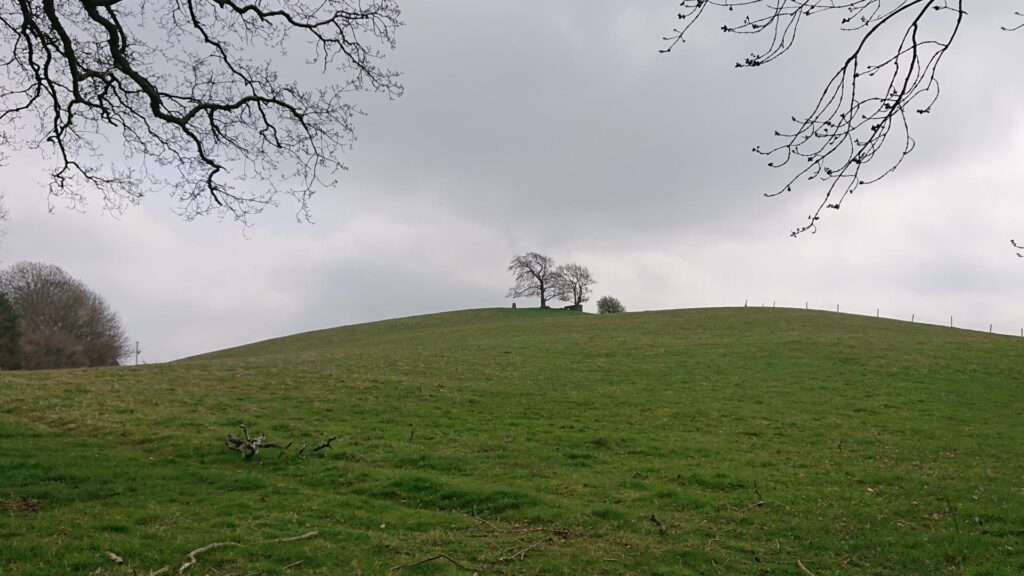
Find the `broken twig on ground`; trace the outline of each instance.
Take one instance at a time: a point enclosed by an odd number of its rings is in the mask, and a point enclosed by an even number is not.
[[[320,533],[317,531],[311,531],[304,534],[298,536],[277,538],[269,541],[271,543],[285,542],[289,542],[307,539],[312,538],[318,535]]]
[[[234,542],[215,542],[194,550],[188,553],[186,562],[179,567],[178,573],[181,574],[196,564],[198,555],[212,549],[227,546],[241,546],[241,544]]]
[[[471,572],[479,572],[480,570],[468,567],[462,564],[449,556],[445,554],[439,554],[434,556],[415,562],[390,568],[389,572],[399,571],[405,568],[408,568],[424,564],[438,560],[445,560],[457,567],[463,570]]]
[[[314,452],[319,451],[323,449],[330,448],[333,441],[337,440],[337,437],[331,437],[318,444],[313,450]]]

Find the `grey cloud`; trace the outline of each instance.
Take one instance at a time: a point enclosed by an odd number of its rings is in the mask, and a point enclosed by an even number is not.
[[[600,282],[596,292],[616,294],[632,309],[772,303],[849,310],[942,322],[950,313],[974,326],[1016,332],[1024,322],[1018,302],[1024,269],[1009,249],[1009,237],[1024,237],[1024,171],[1015,167],[1024,149],[1024,119],[1015,105],[1023,80],[1006,72],[1006,54],[1019,48],[1024,36],[998,32],[1007,2],[976,6],[943,71],[943,98],[933,114],[912,120],[919,148],[895,177],[861,190],[839,213],[828,213],[817,236],[787,237],[820,199],[821,189],[811,184],[772,200],[761,197],[783,183],[789,173],[771,169],[750,148],[773,143],[771,133],[808,108],[855,36],[810,27],[793,53],[768,67],[744,71],[731,66],[755,45],[720,33],[709,20],[689,44],[668,55],[659,55],[660,39],[674,23],[671,4],[600,1],[488,3],[464,1],[404,3],[406,25],[390,65],[405,71],[406,96],[394,102],[361,98],[367,113],[337,189],[313,199],[315,226],[296,225],[289,204],[262,216],[247,240],[232,223],[179,221],[158,197],[116,219],[93,212],[46,215],[38,164],[20,158],[3,169],[13,218],[0,247],[2,260],[37,259],[59,264],[97,289],[120,311],[152,362],[293,332],[430,311],[506,304],[508,258],[531,249],[588,265]]]

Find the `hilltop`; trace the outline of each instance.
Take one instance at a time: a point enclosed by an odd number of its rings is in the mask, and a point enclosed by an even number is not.
[[[20,576],[62,573],[147,574],[168,565],[175,574],[189,551],[214,542],[238,542],[204,552],[187,574],[489,573],[658,574],[1024,574],[1024,428],[1024,339],[828,312],[753,308],[734,308],[595,315],[520,309],[462,311],[364,324],[285,337],[155,366],[0,374],[0,573]],[[278,442],[296,442],[282,457],[270,449],[245,462],[222,443],[242,423]],[[337,436],[331,448],[297,455],[299,445]],[[269,542],[311,531],[319,534],[294,542]],[[126,559],[118,566],[104,556],[108,550]]]

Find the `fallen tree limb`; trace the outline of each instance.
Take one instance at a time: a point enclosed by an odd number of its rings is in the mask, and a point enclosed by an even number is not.
[[[800,570],[808,576],[815,576],[802,562],[799,558],[798,560],[797,558],[796,563]]]
[[[186,562],[179,567],[178,573],[181,574],[196,564],[198,555],[209,550],[226,546],[241,546],[241,544],[234,542],[215,542],[194,550],[188,553]]]
[[[480,572],[481,570],[468,567],[462,564],[449,556],[445,554],[439,554],[432,557],[408,564],[396,566],[389,569],[389,572],[393,572],[412,567],[424,564],[438,560],[445,560],[457,567],[468,572]]]
[[[292,441],[285,445],[283,445],[267,442],[265,434],[261,434],[255,437],[250,437],[246,424],[239,424],[245,438],[240,438],[231,433],[227,434],[225,442],[227,447],[232,450],[240,452],[245,460],[250,459],[257,455],[261,448],[274,448],[284,450],[288,449],[292,445]]]

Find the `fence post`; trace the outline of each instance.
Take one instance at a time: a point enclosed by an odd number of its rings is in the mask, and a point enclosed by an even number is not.
[[[912,313],[911,323],[914,323],[915,319],[915,314]]]
[[[876,318],[879,318],[880,316],[880,309],[878,308],[876,308]]]
[[[951,314],[950,321],[950,326],[951,328],[954,327],[953,321],[953,317]]]
[[[839,304],[837,304],[836,309],[837,314],[840,311],[839,306]]]
[[[990,324],[990,331],[989,329],[990,335],[993,331],[993,326],[994,325]]]

